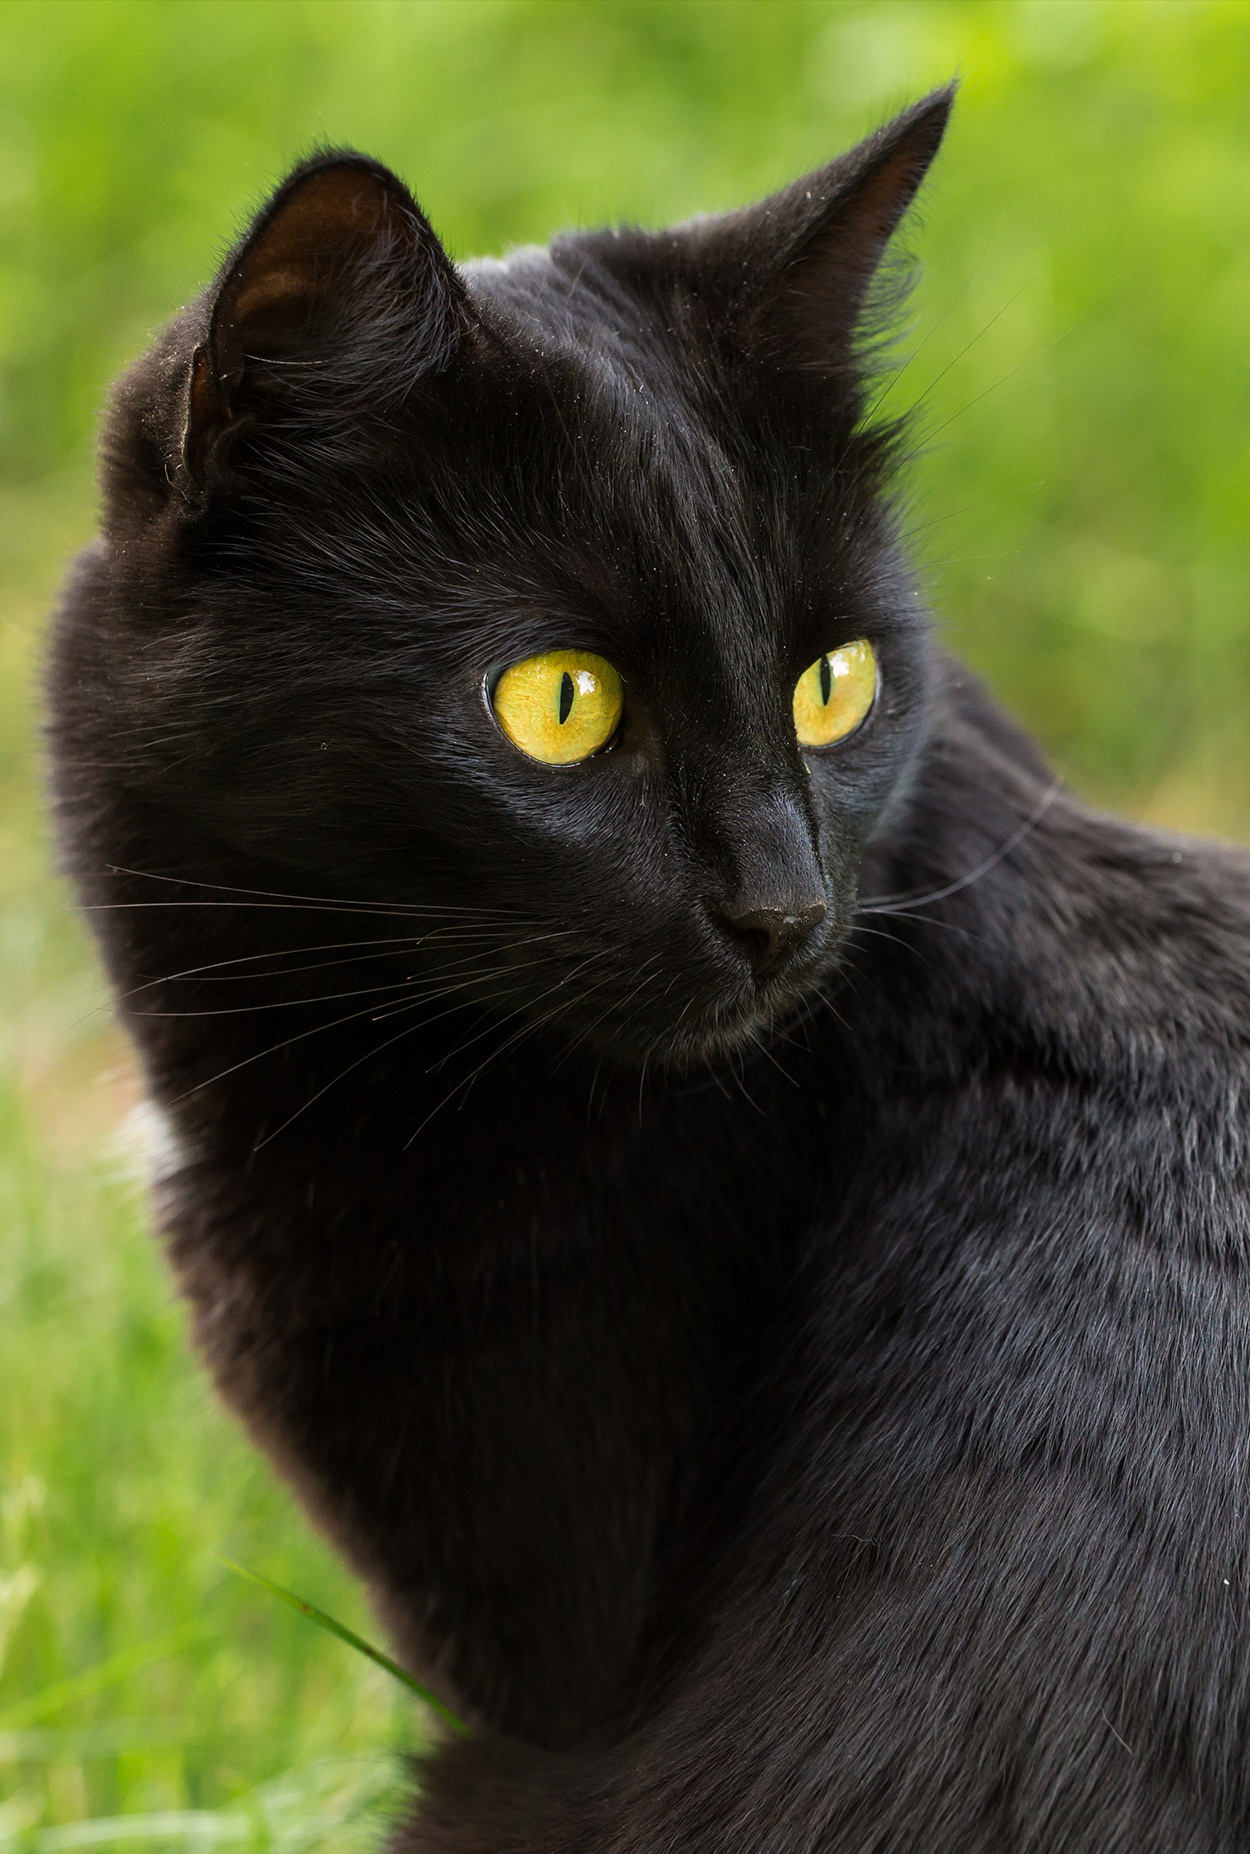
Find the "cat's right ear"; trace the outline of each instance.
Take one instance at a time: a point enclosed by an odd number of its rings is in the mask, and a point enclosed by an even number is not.
[[[916,103],[837,160],[747,208],[690,221],[661,233],[613,234],[599,242],[608,262],[632,267],[632,281],[644,279],[672,302],[697,306],[735,360],[746,356],[777,375],[789,372],[809,386],[822,375],[854,379],[858,369],[857,349],[871,289],[889,245],[939,148],[954,100],[954,85],[948,85]]]
[[[316,156],[296,169],[270,200],[224,266],[211,293],[207,335],[192,355],[181,456],[191,487],[202,492],[225,470],[234,436],[268,418],[304,409],[324,416],[350,409],[352,403],[394,404],[422,377],[447,365],[470,318],[462,283],[428,221],[402,183],[384,166],[348,151]]]

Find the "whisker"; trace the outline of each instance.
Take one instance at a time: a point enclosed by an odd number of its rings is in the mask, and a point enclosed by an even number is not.
[[[433,1117],[459,1092],[463,1090],[465,1094],[484,1070],[492,1063],[502,1057],[507,1050],[530,1035],[535,1034],[548,1023],[560,1015],[563,1009],[563,1005],[557,1005],[536,1020],[524,1023],[484,1059],[469,1075],[454,1085],[433,1109],[422,1120],[406,1143],[405,1149],[410,1146]],[[632,998],[645,980],[628,995]],[[606,979],[593,989],[603,989]],[[649,963],[654,964],[659,955],[653,955]],[[602,1019],[602,1015],[590,1028],[592,1030]],[[448,1057],[435,1066],[441,1068]],[[529,1006],[520,1006],[518,1010],[526,1010]],[[581,1040],[585,1040],[589,1032],[585,1032]],[[508,1016],[515,1016],[519,1012],[511,1012]],[[601,957],[604,953],[600,953],[591,957]],[[562,985],[550,989],[555,990],[561,989]],[[462,1044],[460,1048],[468,1047],[468,1044]],[[589,958],[584,964],[592,963]],[[549,992],[543,996],[550,996]]]
[[[931,445],[938,436],[984,398],[1001,388],[1027,367],[1034,364],[1066,338],[1070,330],[1063,330],[1055,339],[1025,358],[1020,363],[969,400],[935,427],[926,430],[918,434],[919,443],[924,446]]]
[[[171,1105],[176,1105],[255,1062],[277,1053],[311,1037],[370,1016],[375,1007],[366,1006],[359,1010],[301,1032],[255,1052],[189,1088],[172,1100]],[[460,985],[448,989],[459,989],[473,981],[465,979]]]
[[[649,982],[650,975],[647,971],[647,965],[654,966],[661,955],[653,954],[644,964],[643,971],[644,975],[622,1003],[621,1009],[631,1001],[644,984]],[[610,1012],[612,1008],[610,1003],[608,1008],[588,1026],[584,1034],[587,1040],[598,1026]]]
[[[923,959],[925,956],[921,948],[899,935],[891,934],[883,930],[866,926],[857,918],[853,921],[851,930],[854,934],[880,938],[907,951]],[[915,916],[906,913],[902,918],[922,920],[927,917]],[[936,920],[933,924],[941,926],[951,925]],[[899,917],[896,911],[892,911],[893,917]]]
[[[235,967],[270,958],[294,957],[300,954],[339,951],[354,953],[362,946],[379,947],[384,951],[358,956],[363,958],[384,957],[394,948],[419,944],[423,936],[388,936],[379,938],[248,953],[155,977],[119,995],[123,1000],[160,984],[181,982],[200,977],[206,983],[223,983],[251,979],[288,976],[294,973],[353,962],[347,959],[318,962],[313,965],[283,969],[273,972],[255,972],[232,973],[222,978],[206,977],[228,967]]]
[[[516,909],[468,907],[457,904],[382,904],[364,903],[341,897],[310,896],[291,892],[251,889],[231,884],[213,883],[109,864],[107,868],[109,874],[129,875],[136,878],[242,897],[251,897],[288,902],[304,902],[320,906],[371,911],[379,905],[387,909],[397,906],[400,912],[432,913],[483,916],[502,918],[516,915]]]
[[[451,1014],[459,1005],[452,1006],[409,1024],[379,1045],[372,1047],[345,1067],[274,1129],[254,1144],[253,1151],[258,1151],[287,1128],[328,1091],[356,1069],[385,1051],[395,1043]],[[472,978],[466,978],[436,992],[433,997],[425,996],[412,1001],[407,1007],[398,1007],[373,1021],[385,1021],[388,1016],[398,1015],[403,1008],[414,1008],[439,1001],[455,992],[463,991],[476,981]],[[511,995],[506,989],[476,998],[475,1002],[489,1002]]]
[[[976,882],[995,867],[1021,843],[1039,822],[1063,788],[1063,780],[1056,775],[1034,809],[1004,843],[972,870],[944,887],[926,892],[902,892],[894,896],[873,897],[859,904],[857,911],[885,914],[902,912],[894,903],[924,905],[946,899]]]
[[[466,1091],[491,1063],[499,1059],[511,1047],[529,1035],[534,1034],[559,1013],[560,1007],[555,1007],[535,1022],[526,1022],[510,1035],[464,1078],[453,1085],[424,1117],[405,1143],[404,1151],[410,1147],[429,1123],[462,1089]],[[507,1014],[501,1023],[518,1014],[513,1012]]]
[[[517,1011],[527,1010],[531,1002],[536,1004],[571,982],[586,967],[608,956],[609,949],[598,949],[559,979],[556,984],[531,1001],[527,1000],[518,1005]],[[433,1073],[445,1067],[446,1063],[489,1033],[489,1025],[466,1041],[448,1050],[428,1072]],[[517,1012],[507,1013],[509,1018]]]
[[[984,937],[966,925],[919,912],[907,905],[901,903],[887,908],[870,908],[861,911],[864,913],[911,921],[961,935],[978,943],[983,943]],[[857,913],[854,926],[866,933],[879,930],[861,929]]]
[[[382,950],[333,959],[312,961],[307,964],[217,975],[212,975],[211,968],[190,969],[186,972],[167,975],[153,980],[136,990],[148,989],[151,985],[188,981],[197,977],[202,984],[220,985],[275,980],[387,958],[394,958],[399,950],[407,947],[415,951],[436,937],[434,933],[399,938],[378,943]],[[498,932],[484,930],[481,934],[458,933],[453,939],[441,939],[441,945],[458,945],[467,941],[499,939]]]
[[[306,948],[291,948],[245,954],[168,974],[159,975],[117,994],[80,1018],[73,1027],[101,1011],[119,1006],[157,986],[200,978],[205,983],[224,983],[285,977],[374,958],[392,956],[395,947],[418,945],[440,929],[423,936],[404,936],[320,945]],[[375,946],[387,949],[381,952],[359,955],[357,959],[318,961],[305,966],[280,968],[275,971],[230,973],[219,977],[208,976],[224,967],[248,964],[261,959],[291,957],[301,952],[318,952],[355,949],[362,946]]]
[[[407,1025],[379,1045],[372,1047],[346,1066],[305,1101],[276,1128],[254,1144],[253,1151],[259,1151],[282,1132],[335,1086],[363,1064],[377,1057],[400,1040],[430,1026],[455,1010],[458,1006],[451,1006],[446,1010]],[[466,980],[437,994],[434,999],[424,998],[417,1002],[424,1004],[435,1002],[455,991],[462,990],[470,981]],[[506,995],[506,993],[489,994],[491,998]]]
[[[562,1014],[564,1008],[562,1004],[557,1004],[530,1024],[521,1026],[508,1041],[493,1052],[472,1073],[462,1085],[467,1089],[492,1061],[502,1054],[512,1043],[524,1040],[524,1036],[544,1027]],[[590,995],[605,988],[608,981],[605,977],[592,987]]]
[[[235,899],[226,901],[198,901],[105,902],[81,904],[83,912],[134,911],[145,909],[207,909],[248,907],[256,911],[291,911],[303,913],[345,913],[382,918],[409,919],[461,911],[419,906],[386,907],[371,904],[265,901],[261,900]],[[504,921],[515,917],[483,911],[463,910],[465,915],[480,914],[485,921],[494,917]]]
[[[1024,293],[1027,285],[1021,285],[970,340],[945,365],[909,408],[906,417],[909,422],[914,420],[916,414],[952,370],[985,336]],[[1007,375],[1005,380],[1013,376]]]
[[[751,1033],[751,1042],[757,1054],[773,1064],[790,1086],[798,1089],[799,1085],[781,1063],[768,1045],[768,1035],[760,1028]]]
[[[131,1011],[132,1016],[151,1018],[190,1018],[246,1014],[285,1009],[295,1009],[320,1003],[386,992],[399,991],[414,984],[426,987],[437,983],[447,974],[462,968],[479,955],[479,951],[442,964],[428,974],[407,976],[375,986],[346,989],[314,997],[296,997],[234,1007],[227,1006],[201,1010],[157,1010]],[[476,976],[504,976],[508,970],[530,969],[535,962],[505,963],[478,969]],[[509,949],[538,943],[542,940],[564,936],[560,934],[537,935],[530,941],[508,942]],[[314,966],[293,969],[299,971],[320,969]],[[377,1022],[388,1013],[382,1013]]]
[[[345,990],[303,999],[286,999],[251,1005],[217,1007],[201,1010],[138,1010],[128,1013],[131,1017],[156,1020],[208,1018],[229,1015],[249,1015],[271,1011],[297,1008],[301,1005],[314,1005],[398,990],[408,981],[393,981],[389,984]]]
[[[430,982],[422,991],[412,993],[409,998],[377,1013],[371,1021],[381,1024],[394,1016],[485,983],[511,980],[519,973],[533,970],[547,962],[537,960],[484,968],[463,975],[452,984]],[[515,987],[505,983],[502,989],[487,993],[475,992],[472,1001],[479,1003],[502,997],[515,997]],[[446,1061],[454,1050],[440,1060]],[[480,1034],[488,1034],[490,1025]]]
[[[942,326],[957,304],[969,289],[986,257],[993,241],[992,235],[986,241],[984,248],[945,307],[899,368],[888,376],[879,392],[875,395],[866,412],[864,422],[870,422],[877,414],[885,400],[895,391],[908,370]]]
[[[464,983],[472,983],[481,978],[494,978],[505,979],[511,974],[532,970],[547,962],[541,957],[535,960],[519,961],[502,961],[488,967],[480,967],[465,976]],[[435,977],[441,980],[445,975],[462,967],[466,962],[462,960],[450,962],[439,968],[437,974],[431,976],[431,983]],[[383,1021],[395,1011],[382,1011],[374,1021]],[[393,1008],[399,1010],[406,1008],[401,1004]],[[539,940],[545,937],[559,937],[555,936],[538,936]],[[522,942],[514,944],[521,945],[528,943]],[[538,944],[537,940],[529,944]]]
[[[1044,479],[1037,479],[1031,482],[1019,484],[1013,488],[1001,488],[991,495],[979,498],[976,502],[943,512],[924,521],[911,524],[902,532],[901,539],[908,544],[915,542],[919,536],[938,526],[999,503],[1011,495],[1020,495],[1044,486]]]
[[[734,1050],[730,1057],[730,1070],[741,1094],[751,1108],[762,1117],[766,1117],[765,1112],[753,1098],[746,1087],[745,1066],[740,1051]]]
[[[583,1047],[588,1037],[602,1020],[602,1015],[587,1030],[578,1032],[567,1044],[565,1048],[556,1059],[551,1067],[546,1071],[548,1079],[554,1079],[560,1068],[579,1048]],[[665,996],[670,991],[680,975],[675,973],[665,989]],[[635,1011],[630,1017],[625,1020],[625,1027],[630,1026],[639,1012]],[[625,1001],[627,1004],[641,987],[636,987],[634,992],[631,992]],[[595,1071],[596,1077],[603,1065],[601,1060]],[[690,1008],[688,1003],[685,1009]],[[681,1015],[685,1014],[684,1009]]]

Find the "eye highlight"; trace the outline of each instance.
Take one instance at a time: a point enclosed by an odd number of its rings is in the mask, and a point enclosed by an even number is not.
[[[499,679],[490,698],[494,715],[505,733],[527,756],[548,764],[570,764],[585,760],[608,744],[618,728],[623,706],[623,687],[617,670],[603,658],[585,651],[561,650],[540,654],[509,667]]]
[[[827,746],[850,735],[863,721],[872,707],[879,679],[875,654],[870,643],[862,638],[821,656],[800,676],[794,691],[793,710],[796,733],[800,745],[812,747]]]

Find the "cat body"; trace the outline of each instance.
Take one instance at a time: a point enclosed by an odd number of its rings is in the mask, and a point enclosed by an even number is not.
[[[1242,1647],[1250,1454],[1250,861],[1232,851],[1150,835],[1087,811],[965,673],[932,649],[885,492],[897,437],[866,422],[861,339],[868,282],[942,135],[944,94],[761,208],[660,233],[586,234],[457,272],[394,177],[356,156],[318,156],[285,183],[221,273],[121,387],[105,441],[105,537],[80,559],[59,617],[49,681],[61,837],[176,1155],[157,1187],[160,1220],[216,1384],[368,1584],[398,1652],[471,1723],[426,1762],[411,1854],[1084,1850],[1236,1850],[1250,1845],[1250,1659]],[[603,751],[560,767],[529,760],[499,730],[501,672],[570,645],[617,665],[625,708]],[[805,666],[868,638],[880,680],[863,723],[827,748],[797,745],[789,695]]]

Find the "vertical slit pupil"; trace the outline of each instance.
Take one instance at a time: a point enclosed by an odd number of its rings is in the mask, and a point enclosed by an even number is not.
[[[827,654],[821,657],[819,673],[822,704],[827,706],[830,700],[832,685],[832,672],[829,658]]]
[[[562,674],[560,691],[558,716],[560,724],[564,724],[567,720],[573,706],[575,695],[575,686],[571,676],[567,671]]]

